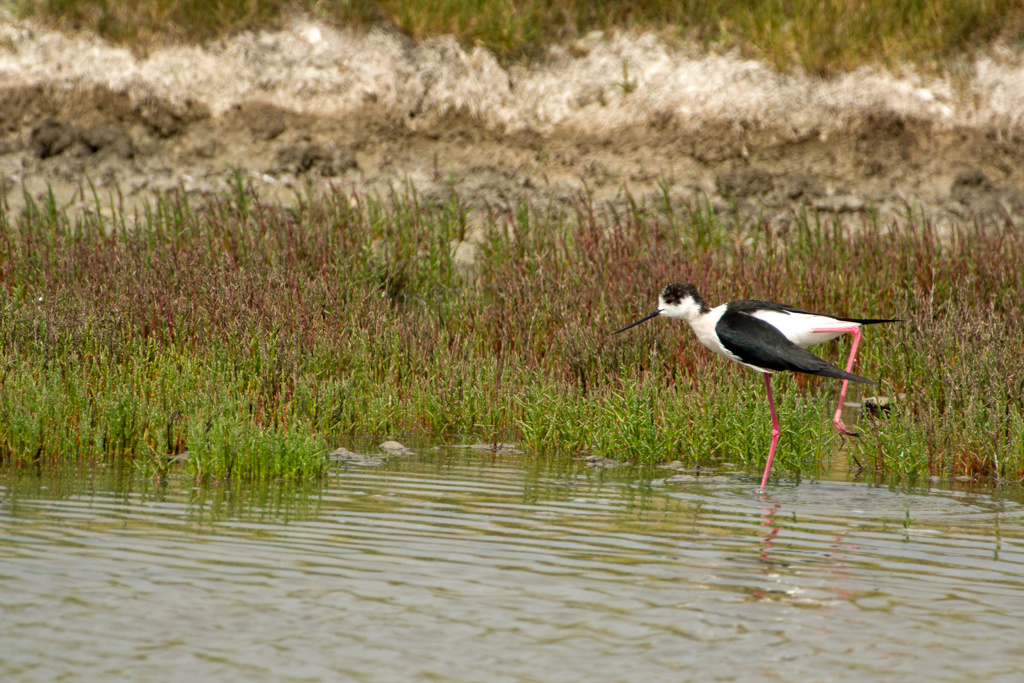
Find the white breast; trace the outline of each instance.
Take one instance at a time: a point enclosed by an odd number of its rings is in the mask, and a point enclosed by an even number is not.
[[[750,315],[768,323],[777,329],[792,342],[798,346],[805,348],[832,340],[849,331],[850,327],[859,327],[858,323],[843,321],[827,316],[804,313],[785,312],[770,310],[759,310]]]
[[[722,304],[707,313],[690,321],[690,325],[698,339],[706,348],[732,361],[741,362],[739,357],[727,350],[720,342],[715,332],[715,328],[726,310],[726,305]]]

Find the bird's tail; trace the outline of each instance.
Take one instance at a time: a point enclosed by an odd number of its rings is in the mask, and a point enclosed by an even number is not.
[[[851,322],[863,325],[877,324],[897,322],[903,322],[903,319],[865,319],[843,318],[840,319],[846,322]]]
[[[878,383],[846,371],[820,358],[809,351],[792,344],[776,350],[776,356],[769,367],[773,369],[786,370],[846,380],[873,385]]]
[[[822,365],[808,373],[822,376],[829,377],[872,385],[876,385],[877,382],[845,371],[822,360]]]

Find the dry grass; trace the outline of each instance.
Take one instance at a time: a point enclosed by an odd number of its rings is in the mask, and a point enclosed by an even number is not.
[[[203,41],[237,31],[274,25],[291,13],[302,12],[337,25],[386,25],[414,36],[451,32],[466,44],[481,44],[506,60],[539,55],[553,43],[573,39],[588,32],[627,27],[644,27],[720,49],[738,49],[747,56],[762,58],[786,69],[797,64],[812,74],[832,74],[866,64],[922,63],[959,56],[999,39],[1018,46],[1024,34],[1024,3],[1020,0],[935,0],[895,3],[884,0],[828,0],[703,2],[698,0],[656,0],[652,2],[557,0],[482,2],[478,0],[296,0],[288,4],[266,0],[192,0],[184,2],[165,0],[45,0],[30,2],[23,0],[19,5],[20,14],[37,16],[60,27],[93,30],[110,39],[145,49],[154,43],[180,40]]]

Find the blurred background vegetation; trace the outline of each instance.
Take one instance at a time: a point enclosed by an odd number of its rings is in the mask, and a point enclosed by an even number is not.
[[[465,45],[486,47],[505,62],[540,57],[551,44],[572,40],[590,32],[639,27],[715,50],[735,50],[747,57],[764,59],[784,69],[799,67],[812,74],[829,75],[871,64],[940,64],[1000,41],[1016,50],[1024,41],[1024,0],[720,0],[650,0],[642,2],[624,0],[295,0],[286,3],[271,0],[19,0],[13,4],[19,17],[33,16],[59,28],[94,31],[110,40],[141,50],[176,41],[210,41],[241,30],[275,26],[300,13],[337,26],[379,26],[415,37],[452,33]]]

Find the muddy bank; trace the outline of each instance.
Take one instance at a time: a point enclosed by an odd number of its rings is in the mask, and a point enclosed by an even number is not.
[[[1024,223],[1024,142],[1019,121],[1024,108],[1024,67],[1010,55],[975,61],[957,79],[863,71],[828,81],[777,73],[765,65],[724,56],[691,55],[650,35],[593,36],[553,51],[542,64],[504,68],[483,50],[466,51],[447,38],[417,42],[376,31],[358,34],[300,21],[282,31],[243,35],[213,46],[169,48],[143,58],[90,37],[49,32],[8,18],[0,19],[0,171],[3,197],[13,207],[51,186],[61,202],[73,202],[78,189],[91,183],[105,196],[118,189],[130,204],[173,189],[201,195],[225,191],[233,173],[240,172],[265,196],[285,202],[308,185],[382,194],[411,187],[430,198],[456,191],[476,201],[502,204],[523,197],[560,201],[584,190],[601,199],[621,198],[624,187],[635,197],[707,195],[714,204],[783,220],[795,209],[835,213],[905,214],[909,205],[943,222],[982,214]]]

